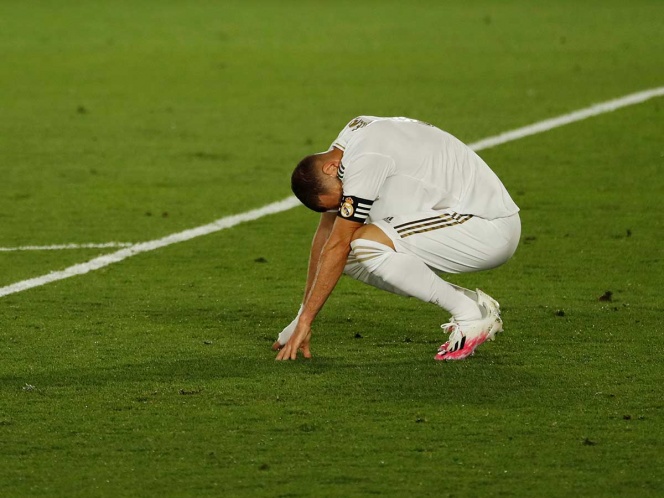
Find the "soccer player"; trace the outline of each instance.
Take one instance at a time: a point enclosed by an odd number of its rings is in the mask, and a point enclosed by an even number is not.
[[[292,191],[305,206],[322,214],[312,243],[304,297],[298,316],[282,331],[272,348],[278,352],[277,360],[295,360],[300,349],[305,357],[310,357],[311,325],[343,273],[377,288],[432,303],[451,313],[452,319],[441,327],[450,338],[437,350],[436,360],[459,360],[473,354],[476,348],[503,330],[498,302],[480,290],[472,291],[448,283],[435,273],[459,273],[491,269],[504,263],[515,253],[520,237],[519,210],[500,180],[480,157],[455,137],[429,124],[414,119],[361,116],[348,123],[328,150],[302,159],[292,174]]]

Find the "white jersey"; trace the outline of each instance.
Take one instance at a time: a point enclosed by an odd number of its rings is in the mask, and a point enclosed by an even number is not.
[[[406,118],[385,118],[361,116],[351,121],[341,132],[331,146],[344,151],[339,173],[343,186],[343,197],[338,216],[361,222],[383,219],[392,216],[435,210],[450,210],[463,215],[471,215],[490,220],[510,216],[519,211],[501,181],[478,155],[455,137],[429,124]]]

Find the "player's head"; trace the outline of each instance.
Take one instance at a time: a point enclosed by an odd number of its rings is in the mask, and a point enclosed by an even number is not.
[[[336,209],[339,205],[342,194],[342,188],[341,181],[336,177],[340,160],[329,153],[308,155],[300,161],[291,176],[291,189],[298,199],[308,208],[318,212],[323,212]]]

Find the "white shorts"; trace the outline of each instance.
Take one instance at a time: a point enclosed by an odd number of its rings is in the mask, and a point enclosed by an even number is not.
[[[430,211],[406,215],[390,217],[372,222],[386,233],[392,241],[397,252],[415,255],[433,269],[447,273],[464,273],[490,269],[505,263],[515,252],[519,242],[521,230],[520,218],[518,213],[509,217],[489,220],[470,215],[461,215],[451,211]]]

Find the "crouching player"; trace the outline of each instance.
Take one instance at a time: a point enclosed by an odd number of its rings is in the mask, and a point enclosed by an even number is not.
[[[476,348],[503,330],[498,303],[479,289],[474,291],[455,286],[440,278],[437,273],[458,273],[485,270],[504,264],[515,253],[520,237],[519,210],[498,177],[474,151],[453,136],[431,125],[413,119],[361,116],[351,121],[341,132],[328,151],[308,156],[301,160],[292,174],[292,190],[304,205],[322,215],[313,239],[304,298],[298,316],[282,332],[273,346],[279,360],[295,360],[299,349],[309,358],[312,323],[343,273],[375,287],[435,304],[453,315],[441,328],[450,336],[434,357],[439,360],[459,360],[473,354]]]

